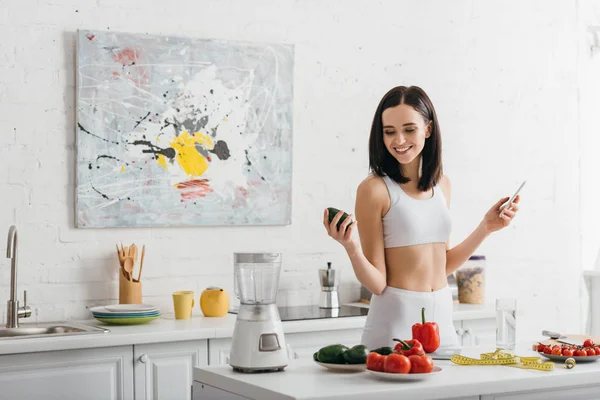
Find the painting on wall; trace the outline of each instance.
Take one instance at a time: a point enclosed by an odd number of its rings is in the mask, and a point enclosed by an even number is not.
[[[79,31],[77,55],[77,157],[76,214],[77,228],[248,225],[285,225],[291,222],[293,75],[294,50],[292,45],[202,39],[93,31]]]

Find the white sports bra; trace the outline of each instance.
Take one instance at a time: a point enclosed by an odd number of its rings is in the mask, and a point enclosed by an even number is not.
[[[448,241],[451,230],[451,220],[445,197],[439,185],[435,185],[433,189],[433,197],[424,200],[415,199],[406,194],[399,184],[386,175],[383,179],[388,189],[390,197],[390,208],[383,218],[384,247],[388,248],[440,242],[444,243]]]

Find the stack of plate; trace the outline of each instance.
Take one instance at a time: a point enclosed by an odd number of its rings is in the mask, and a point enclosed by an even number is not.
[[[158,308],[150,305],[142,304],[117,304],[111,305],[90,308],[94,318],[107,324],[120,325],[134,325],[148,323],[160,317],[160,312]]]

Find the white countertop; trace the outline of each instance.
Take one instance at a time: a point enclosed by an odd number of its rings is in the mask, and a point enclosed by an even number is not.
[[[380,400],[404,398],[413,399],[435,399],[458,398],[488,394],[535,390],[548,390],[580,385],[599,384],[600,362],[578,363],[572,370],[567,370],[558,362],[552,372],[526,370],[504,366],[460,366],[446,360],[434,360],[435,364],[443,369],[438,375],[424,381],[386,381],[376,378],[366,371],[351,373],[347,372],[341,373],[324,369],[308,358],[292,360],[284,372],[249,374],[235,372],[228,364],[194,368],[194,380],[218,388],[226,388],[228,392],[244,396],[251,399],[272,400],[299,400],[330,399],[361,400],[369,398]],[[538,355],[527,349],[530,345],[523,343],[515,354],[522,356]],[[462,354],[478,358],[482,349],[463,349]],[[492,350],[483,348],[484,353]]]
[[[106,328],[111,332],[102,333],[34,338],[20,338],[0,339],[0,355],[32,352],[117,346],[139,344],[209,339],[232,337],[236,315],[228,314],[221,318],[210,318],[194,316],[191,320],[175,320],[172,314],[165,314],[160,318],[150,323],[143,325],[119,326],[105,324],[93,319],[73,322]],[[359,317],[346,317],[283,322],[284,333],[293,333],[353,329],[362,329],[366,320],[366,316]],[[487,306],[482,306],[461,304],[454,307],[454,320],[482,318],[494,318],[494,309]],[[30,322],[22,322],[21,326],[36,326]],[[362,303],[351,303],[354,305],[369,306]],[[68,320],[61,323],[69,323]]]

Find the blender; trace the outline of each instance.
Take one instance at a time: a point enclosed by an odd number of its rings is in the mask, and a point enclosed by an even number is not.
[[[235,371],[244,372],[263,372],[282,371],[288,364],[287,349],[278,308],[276,304],[276,298],[282,257],[280,253],[234,253],[234,280],[235,293],[240,301],[240,305],[234,328],[229,363]]]

